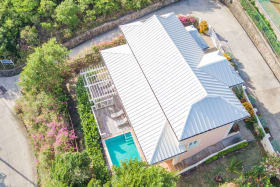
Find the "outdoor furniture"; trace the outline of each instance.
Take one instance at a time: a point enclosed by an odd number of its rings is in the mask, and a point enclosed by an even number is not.
[[[128,123],[128,121],[126,117],[122,118],[122,119],[118,121],[118,127],[122,126]]]
[[[124,112],[121,108],[121,110],[115,113],[112,113],[111,116],[112,118],[116,118],[119,117],[124,114]]]
[[[0,60],[0,61],[2,65],[4,69],[6,67],[3,65],[11,65],[15,66],[13,61],[11,60],[3,59],[5,60]]]

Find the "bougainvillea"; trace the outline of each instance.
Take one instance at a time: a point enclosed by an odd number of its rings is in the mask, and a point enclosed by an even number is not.
[[[193,16],[185,16],[181,15],[178,17],[182,24],[185,26],[193,25],[194,27],[198,28],[198,18],[197,18]]]

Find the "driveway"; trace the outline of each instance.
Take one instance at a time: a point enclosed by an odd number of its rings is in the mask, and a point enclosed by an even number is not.
[[[177,14],[192,14],[208,21],[215,29],[218,34],[228,41],[233,53],[240,63],[241,75],[246,82],[247,85],[257,98],[260,112],[261,112],[263,117],[267,120],[269,127],[274,138],[280,143],[280,89],[280,85],[270,69],[243,29],[228,9],[218,1],[210,0],[182,0],[182,1],[175,3],[155,12],[155,14],[163,14],[171,12],[175,12]],[[106,40],[109,40],[119,35],[120,32],[117,28],[109,32],[105,33],[86,42],[77,47],[72,50],[71,57],[77,56],[81,52],[92,46],[95,43]],[[152,16],[152,14],[145,16],[146,17]]]
[[[0,95],[0,187],[30,187],[35,186],[35,176],[36,172],[34,166],[34,159],[31,148],[26,137],[26,132],[22,124],[18,120],[15,116],[13,109],[16,99],[19,95],[19,89],[16,84],[18,81],[18,76],[13,76],[15,77],[3,78],[0,77],[0,86],[4,86],[7,91],[4,95]]]

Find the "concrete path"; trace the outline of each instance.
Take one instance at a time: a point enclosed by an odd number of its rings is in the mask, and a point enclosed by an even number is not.
[[[19,89],[17,85],[18,79],[18,75],[13,77],[5,78],[0,78],[0,86],[4,86],[7,91],[4,95],[0,95],[0,187],[30,187],[35,186],[35,176],[36,172],[34,166],[34,158],[32,154],[31,146],[29,144],[26,136],[26,132],[23,126],[17,119],[15,116],[13,109],[16,100],[19,96]]]
[[[255,95],[259,102],[259,109],[263,116],[268,122],[273,137],[280,143],[280,89],[280,85],[270,69],[243,29],[228,9],[218,1],[210,0],[183,0],[155,12],[157,14],[163,14],[171,12],[175,12],[177,14],[192,14],[208,21],[215,29],[218,34],[227,41],[228,41],[232,51],[240,63],[241,75]],[[120,32],[117,28],[113,30],[90,40],[73,49],[71,55],[73,57],[78,55],[82,51],[90,47],[95,43],[106,40],[110,40],[120,34]],[[152,14],[145,16],[146,17],[152,16]]]

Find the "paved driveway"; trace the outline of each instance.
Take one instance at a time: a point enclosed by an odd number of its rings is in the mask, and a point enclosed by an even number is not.
[[[5,95],[0,95],[0,187],[30,187],[34,186],[35,177],[35,173],[34,162],[32,152],[29,145],[26,137],[26,133],[24,129],[22,124],[18,121],[14,115],[13,108],[16,99],[19,95],[19,90],[16,84],[18,81],[18,76],[7,78],[0,78],[0,86],[4,86],[7,91]]]
[[[222,36],[226,41],[227,39],[234,54],[240,62],[241,72],[242,77],[255,94],[259,102],[259,109],[264,117],[268,122],[273,136],[280,144],[280,87],[279,83],[267,65],[262,57],[238,22],[227,8],[219,2],[211,0],[183,0],[155,12],[157,14],[162,14],[170,12],[174,12],[177,14],[192,14],[200,17],[208,21],[214,27],[218,34]],[[118,28],[90,40],[73,49],[71,56],[76,56],[82,51],[96,43],[106,40],[110,40],[120,34]],[[153,14],[151,14],[146,16],[147,17]]]

